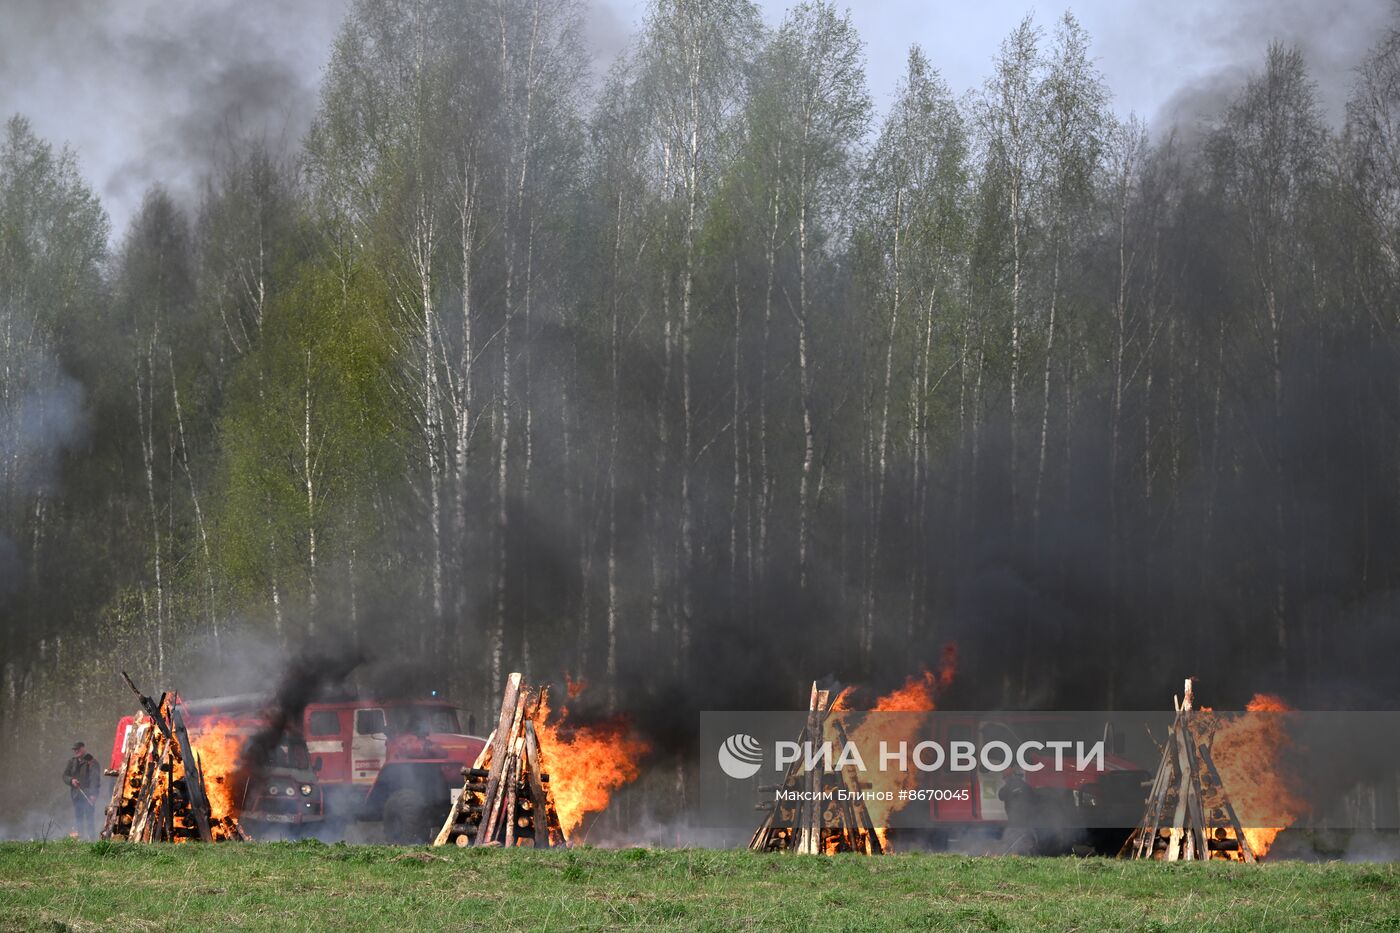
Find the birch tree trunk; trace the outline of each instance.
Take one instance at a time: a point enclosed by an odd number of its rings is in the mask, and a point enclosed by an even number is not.
[[[799,167],[798,218],[798,304],[795,315],[798,333],[799,384],[802,416],[803,454],[799,485],[798,530],[799,588],[805,590],[807,586],[810,526],[810,509],[809,492],[815,456],[814,430],[810,381],[809,341],[807,307],[807,214],[808,210],[807,175],[807,159],[804,151]]]
[[[304,411],[302,439],[302,473],[306,504],[306,521],[308,540],[308,571],[307,575],[309,611],[307,636],[315,636],[317,613],[317,541],[316,518],[316,491],[315,486],[316,468],[312,437],[312,403],[311,378],[312,354],[309,349],[306,353],[306,364],[304,390]]]
[[[879,568],[881,529],[883,520],[885,487],[888,470],[889,420],[895,341],[898,325],[901,296],[901,277],[900,252],[902,225],[902,190],[897,190],[895,200],[892,257],[893,268],[892,297],[885,352],[882,400],[878,437],[876,486],[873,505],[867,563],[866,606],[861,646],[864,663],[870,664],[873,647],[876,597],[872,574]]]
[[[1060,289],[1060,267],[1061,245],[1057,242],[1054,253],[1051,293],[1050,297],[1043,374],[1042,417],[1041,422],[1036,477],[1034,488],[1032,518],[1033,533],[1038,547],[1041,511],[1041,503],[1046,466],[1051,405],[1051,386],[1056,338],[1057,309]]]
[[[157,649],[157,676],[163,676],[165,657],[164,631],[165,626],[164,585],[162,573],[162,558],[163,552],[159,514],[156,497],[154,467],[154,373],[153,360],[156,337],[153,335],[144,342],[144,357],[137,360],[136,391],[138,425],[152,536],[155,598],[155,622]]]
[[[198,492],[190,466],[188,445],[183,414],[179,398],[172,351],[169,356],[173,411],[176,417],[180,466],[186,477],[196,521],[196,528],[203,557],[208,619],[215,653],[220,651],[220,636],[216,604],[213,565],[208,533]]]

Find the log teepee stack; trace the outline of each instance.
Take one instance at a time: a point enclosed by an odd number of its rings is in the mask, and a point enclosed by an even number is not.
[[[776,796],[771,802],[760,803],[758,807],[769,811],[767,817],[752,837],[749,848],[756,851],[794,851],[809,854],[832,854],[838,852],[856,852],[872,855],[884,854],[885,849],[859,792],[863,787],[853,766],[827,772],[819,760],[812,769],[806,769],[805,754],[790,766],[781,785],[765,786],[759,789]],[[844,747],[848,739],[840,720],[828,722],[830,694],[813,683],[806,725],[799,739],[799,746],[805,749],[809,741],[815,749],[829,739],[837,749]],[[779,790],[801,793],[806,799],[785,801],[776,799]],[[846,790],[845,799],[838,797],[838,790]]]
[[[473,766],[462,770],[466,781],[433,844],[531,846],[538,848],[567,846],[567,841],[561,827],[549,783],[549,775],[541,770],[540,745],[534,722],[545,690],[522,685],[520,673],[512,673],[507,681],[497,726]]]
[[[1148,797],[1143,818],[1124,845],[1119,855],[1137,859],[1192,860],[1227,859],[1252,862],[1256,860],[1212,759],[1209,738],[1190,714],[1194,708],[1193,679],[1186,679],[1181,701],[1174,700],[1176,716],[1162,751],[1162,757]]]
[[[162,842],[246,840],[250,838],[231,815],[216,816],[211,811],[200,761],[190,742],[181,707],[173,693],[163,693],[158,702],[142,694],[123,673],[142,705],[123,747],[123,759],[105,815],[101,838],[145,842]]]

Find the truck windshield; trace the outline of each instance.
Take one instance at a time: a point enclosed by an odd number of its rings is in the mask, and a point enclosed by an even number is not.
[[[306,770],[310,768],[309,754],[305,742],[299,739],[286,739],[273,750],[270,764],[275,767],[302,770]]]
[[[425,732],[430,733],[459,733],[459,726],[455,709],[448,707],[426,706],[404,706],[390,707],[386,709],[389,733],[394,734]]]

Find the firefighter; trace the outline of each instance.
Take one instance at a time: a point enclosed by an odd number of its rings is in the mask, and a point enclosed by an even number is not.
[[[95,757],[86,751],[84,742],[78,741],[72,746],[73,756],[68,762],[63,773],[64,784],[68,787],[74,810],[75,833],[81,838],[91,838],[95,799],[99,792],[100,772]]]

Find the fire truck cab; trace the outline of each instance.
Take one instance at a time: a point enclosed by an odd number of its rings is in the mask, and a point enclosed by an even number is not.
[[[439,698],[382,700],[346,698],[311,703],[304,712],[303,726],[311,761],[326,795],[328,811],[334,816],[370,821],[381,820],[387,842],[407,844],[428,841],[444,817],[461,782],[461,770],[473,763],[485,744],[483,739],[463,733],[456,708]]]

